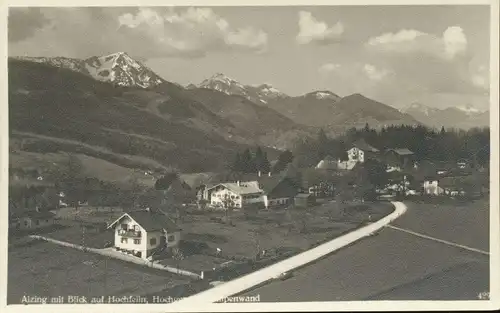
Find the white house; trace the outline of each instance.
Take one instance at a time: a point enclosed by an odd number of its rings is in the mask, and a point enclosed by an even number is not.
[[[178,246],[181,236],[181,229],[169,218],[163,212],[154,210],[147,209],[145,210],[133,211],[124,214],[107,227],[115,229],[115,249],[141,258],[146,259],[155,252],[161,250],[167,251],[172,248]]]
[[[242,182],[238,181],[235,183],[220,183],[210,188],[206,191],[210,194],[210,204],[212,207],[227,208],[227,207],[244,208],[245,205],[262,203],[264,205],[266,201],[264,191],[259,187],[259,183],[256,181],[250,181]]]
[[[357,163],[363,163],[369,158],[379,153],[379,150],[365,142],[364,140],[358,140],[352,144],[350,149],[347,151],[348,161],[342,161],[338,160],[337,165],[337,169],[352,170]]]

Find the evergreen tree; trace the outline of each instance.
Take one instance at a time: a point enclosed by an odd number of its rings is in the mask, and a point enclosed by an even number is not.
[[[231,170],[234,172],[242,172],[244,171],[242,162],[242,158],[239,152],[238,151],[233,162],[231,166]]]
[[[256,149],[254,160],[255,167],[257,171],[265,172],[264,171],[265,163],[264,154],[260,146],[259,145]]]
[[[241,158],[242,172],[247,173],[255,173],[256,171],[255,161],[249,149],[247,147],[247,150],[246,148],[241,156]]]
[[[288,164],[292,162],[293,158],[293,155],[291,151],[287,150],[286,150],[279,155],[277,161],[274,166],[272,170],[274,173],[278,173],[284,170]]]

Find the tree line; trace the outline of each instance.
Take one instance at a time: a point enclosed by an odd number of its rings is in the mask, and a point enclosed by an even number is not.
[[[364,128],[352,128],[336,138],[329,138],[321,128],[315,138],[305,138],[298,141],[293,149],[294,161],[295,165],[300,168],[314,166],[327,155],[339,160],[347,160],[347,152],[350,144],[361,139],[382,151],[391,148],[407,148],[413,152],[417,161],[427,160],[436,161],[448,161],[455,162],[462,159],[466,159],[481,166],[488,166],[490,154],[490,133],[489,128],[473,128],[468,130],[446,129],[444,127],[439,130],[420,125],[419,126],[399,125],[383,127],[379,130],[371,128],[367,123]]]

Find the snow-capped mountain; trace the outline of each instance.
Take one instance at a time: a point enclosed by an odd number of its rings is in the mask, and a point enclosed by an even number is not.
[[[58,57],[49,58],[45,57],[18,57],[18,59],[41,63],[45,63],[54,66],[68,69],[88,75],[97,80],[107,82],[121,86],[147,88],[156,86],[165,81],[150,69],[140,62],[133,59],[126,52],[119,52],[103,56],[94,56],[84,60],[72,58]]]
[[[272,99],[279,98],[284,98],[288,96],[269,84],[263,84],[255,86],[249,85],[244,85],[237,81],[221,73],[217,73],[211,77],[202,81],[197,87],[200,88],[212,89],[230,95],[242,96],[256,103],[266,103]],[[189,89],[196,88],[192,83],[186,87]]]
[[[325,99],[337,101],[341,99],[341,97],[330,91],[326,90],[322,90],[320,91],[316,91],[305,94],[304,97],[310,98],[314,98],[318,100],[322,100]]]
[[[158,75],[141,63],[133,59],[126,52],[119,52],[114,54],[98,57],[92,57],[85,60],[85,65],[87,70],[91,76],[98,80],[111,82],[120,86],[136,86],[144,88],[152,87],[160,84],[164,81]]]
[[[410,106],[400,111],[411,115],[420,122],[429,126],[439,128],[443,126],[446,128],[461,128],[466,129],[477,126],[480,127],[489,125],[489,111],[483,112],[469,105],[458,107],[450,107],[443,109],[433,108],[420,103],[412,103]]]

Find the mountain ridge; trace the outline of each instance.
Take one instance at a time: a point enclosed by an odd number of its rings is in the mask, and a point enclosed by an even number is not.
[[[43,63],[62,68],[64,68],[87,75],[99,81],[108,82],[119,86],[149,88],[158,85],[164,82],[164,79],[162,78],[149,68],[140,62],[133,59],[125,52],[117,52],[111,54],[100,56],[93,56],[86,59],[82,59],[62,57],[12,57],[15,59],[39,63]]]
[[[453,107],[449,107],[442,109],[431,107],[415,101],[405,108],[400,111],[415,117],[415,119],[428,126],[440,128],[439,127],[468,129],[474,127],[478,127],[489,126],[489,110],[483,111],[478,110],[469,105]]]

